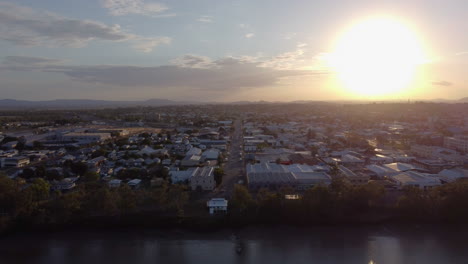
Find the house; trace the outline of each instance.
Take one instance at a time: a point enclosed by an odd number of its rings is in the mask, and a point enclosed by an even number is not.
[[[98,157],[97,157],[93,159],[89,160],[86,162],[89,168],[96,168],[102,165],[106,160],[106,158],[102,156]]]
[[[390,157],[382,154],[376,154],[376,155],[370,158],[369,160],[371,164],[384,164],[391,163],[393,162],[393,158]]]
[[[467,153],[468,151],[468,136],[457,135],[459,136],[451,137],[444,137],[444,147],[451,149],[458,150],[464,153]]]
[[[130,186],[132,189],[136,189],[140,188],[141,180],[139,179],[135,179],[131,180],[127,183],[129,187]]]
[[[455,164],[441,160],[437,159],[415,159],[414,162],[417,165],[427,170],[432,173],[437,173],[443,170],[444,169],[448,169],[453,168]]]
[[[417,169],[413,166],[409,164],[403,163],[390,163],[392,164],[377,165],[373,164],[366,166],[367,169],[374,173],[379,177],[382,178],[386,176],[390,176],[398,174],[407,171],[413,170]]]
[[[439,172],[438,174],[442,181],[446,182],[448,183],[453,182],[459,179],[468,179],[468,170],[460,168],[455,168],[451,169],[445,169]]]
[[[116,188],[120,187],[122,181],[118,179],[113,179],[108,182],[108,186],[111,188]]]
[[[339,172],[339,174],[344,177],[353,185],[358,185],[367,184],[370,179],[369,175],[367,175],[363,173],[356,173],[345,167],[345,166],[340,165],[338,166]]]
[[[413,186],[425,190],[441,185],[441,181],[436,177],[432,177],[425,174],[414,171],[405,171],[407,172],[400,173],[396,175],[391,176],[391,179],[396,182],[399,188],[403,188],[405,186]]]
[[[16,147],[18,143],[18,141],[13,141],[6,143],[1,146],[7,149],[12,149],[16,148]]]
[[[220,151],[216,149],[209,149],[205,151],[204,151],[202,155],[202,159],[205,160],[217,160],[219,156]]]
[[[363,165],[365,161],[356,155],[349,153],[341,156],[341,163],[346,166],[356,166]]]
[[[4,168],[9,168],[13,167],[14,168],[18,168],[26,166],[30,163],[30,159],[26,157],[22,156],[16,156],[18,157],[13,157],[5,158],[1,159],[1,167]]]
[[[155,155],[162,155],[160,156],[168,155],[168,150],[166,149],[154,149],[148,146],[145,146],[145,147],[136,153],[139,155],[145,155],[145,154],[149,156],[150,155],[154,154]]]
[[[186,156],[195,155],[200,155],[202,154],[202,150],[199,148],[194,147],[192,148],[186,152]]]
[[[77,177],[73,178],[66,178],[60,181],[53,181],[51,185],[51,190],[67,191],[72,189],[77,186],[76,185],[75,183],[78,178]]]
[[[201,167],[203,168],[198,168],[196,169],[194,174],[190,179],[190,183],[192,190],[196,190],[199,189],[207,191],[210,191],[214,189],[216,185],[216,183],[214,179],[214,168],[212,167]]]
[[[227,212],[228,202],[226,199],[222,198],[213,198],[207,202],[207,207],[209,208],[209,212],[210,214],[214,214],[218,212],[226,213]]]
[[[174,183],[179,183],[184,182],[190,180],[190,178],[194,176],[195,173],[198,168],[193,168],[183,171],[175,170],[177,171],[170,171],[169,174],[170,178],[171,176],[171,181],[174,185]]]
[[[197,155],[188,155],[184,157],[185,158],[181,160],[181,166],[187,167],[191,167],[199,165],[201,161],[201,156]]]

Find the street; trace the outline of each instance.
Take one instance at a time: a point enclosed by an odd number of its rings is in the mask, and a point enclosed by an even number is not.
[[[222,183],[214,190],[214,196],[221,197],[230,198],[234,185],[244,178],[244,173],[243,172],[244,168],[243,143],[243,135],[242,120],[238,119],[233,123],[234,131],[231,137],[231,141],[228,160],[223,167],[225,174],[223,177]]]

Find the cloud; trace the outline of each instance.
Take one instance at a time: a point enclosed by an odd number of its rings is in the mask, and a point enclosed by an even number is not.
[[[282,38],[286,40],[290,40],[296,37],[297,35],[297,33],[295,32],[287,32],[289,33],[282,34]]]
[[[154,2],[147,2],[143,0],[101,0],[101,3],[104,8],[108,9],[109,13],[114,16],[120,16],[132,14],[144,15],[149,16],[158,17],[162,17],[175,16],[175,14],[162,14],[169,9],[165,4]]]
[[[245,38],[252,38],[256,35],[253,33],[247,33],[246,35],[245,33]]]
[[[214,65],[213,61],[208,57],[188,54],[181,57],[175,59],[171,61],[173,65],[184,68],[200,68],[205,69],[212,68]]]
[[[453,83],[446,81],[433,81],[432,83],[433,85],[444,86],[452,86],[453,84]]]
[[[137,50],[147,53],[152,51],[158,46],[164,44],[170,44],[172,40],[171,38],[167,37],[154,37],[152,38],[137,38],[134,45],[132,46]]]
[[[198,22],[207,23],[211,23],[213,22],[212,17],[213,16],[202,16],[197,19]]]
[[[456,53],[456,56],[468,55],[468,51],[462,51],[464,52],[460,52]]]
[[[40,57],[18,56],[8,56],[4,59],[3,64],[9,66],[39,66],[52,65],[56,65],[63,62],[62,60],[48,58]]]
[[[229,57],[213,60],[207,57],[192,55],[186,55],[173,61],[173,65],[168,65],[152,67],[126,66],[107,65],[85,66],[64,65],[58,60],[30,57],[32,58],[22,57],[6,57],[0,69],[5,70],[37,71],[59,73],[66,75],[74,81],[118,87],[148,87],[160,89],[189,88],[193,91],[223,91],[235,89],[258,87],[267,87],[275,85],[283,78],[296,76],[321,75],[325,72],[298,70],[279,70],[274,68],[262,66],[260,62],[256,61],[251,57],[243,57],[239,58]],[[26,65],[30,62],[34,62],[30,68],[20,68],[13,64],[18,61],[22,65]]]
[[[6,41],[16,45],[31,46],[36,46],[40,45],[53,46],[81,47],[85,46],[91,41],[96,40],[118,42],[130,42],[139,50],[146,52],[150,51],[156,46],[163,43],[169,43],[168,37],[144,37],[136,35],[123,31],[119,25],[114,25],[110,26],[100,22],[89,20],[81,20],[68,18],[52,13],[33,9],[6,2],[0,2],[0,40]]]
[[[8,56],[4,58],[3,63],[0,67],[0,70],[2,70],[29,71],[40,70],[46,68],[50,66],[54,66],[62,64],[63,62],[62,60],[40,57],[16,56]]]

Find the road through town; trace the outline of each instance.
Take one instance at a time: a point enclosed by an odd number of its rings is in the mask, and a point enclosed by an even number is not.
[[[243,143],[243,133],[242,120],[238,119],[233,123],[234,130],[231,136],[231,139],[229,151],[228,160],[223,167],[225,174],[222,182],[214,192],[217,197],[221,197],[230,198],[234,185],[243,179],[244,174],[243,170],[244,170]]]

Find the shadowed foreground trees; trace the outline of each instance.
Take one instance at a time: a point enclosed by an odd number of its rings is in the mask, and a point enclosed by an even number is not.
[[[189,192],[185,186],[165,184],[161,187],[144,190],[134,190],[124,183],[119,188],[109,189],[105,183],[96,181],[94,175],[89,174],[85,182],[69,192],[63,193],[59,191],[50,192],[50,185],[44,180],[36,177],[31,184],[11,179],[1,174],[0,178],[0,230],[6,226],[1,225],[14,222],[29,225],[54,224],[76,222],[91,217],[127,215],[144,210],[165,213],[177,212],[178,216],[184,216],[184,208],[189,200]]]
[[[371,184],[357,186],[353,186],[341,180],[336,180],[329,186],[321,186],[319,185],[305,191],[300,197],[294,196],[285,196],[295,192],[290,188],[282,188],[277,192],[273,192],[265,188],[260,189],[257,193],[256,198],[257,199],[250,201],[244,190],[235,189],[232,200],[232,208],[240,208],[244,210],[249,210],[249,215],[254,215],[257,219],[268,222],[291,223],[307,223],[351,220],[363,214],[367,214],[376,208],[381,207],[381,201],[385,193],[384,189],[381,185]]]
[[[303,192],[300,197],[289,195],[295,192],[290,188],[282,188],[276,192],[264,188],[252,195],[244,185],[235,185],[229,204],[229,211],[227,217],[231,223],[256,223],[261,224],[268,223],[309,225],[316,223],[365,223],[379,221],[383,213],[389,219],[397,219],[403,221],[414,221],[419,223],[432,222],[467,222],[468,215],[468,181],[459,181],[441,186],[428,191],[412,187],[405,188],[403,194],[396,204],[388,204],[385,199],[385,191],[381,185],[372,183],[358,186],[353,186],[342,180],[334,180],[330,186],[316,186]],[[149,212],[157,219],[166,217],[191,219],[201,216],[200,221],[204,223],[203,217],[209,217],[203,210],[204,202],[199,207],[193,206],[201,201],[190,198],[190,193],[185,185],[170,185],[165,182],[160,186],[134,190],[125,184],[118,188],[109,188],[104,182],[94,181],[94,176],[70,192],[64,193],[57,191],[51,193],[49,184],[44,179],[35,179],[27,185],[24,180],[13,180],[5,176],[0,176],[0,228],[7,223],[18,223],[26,225],[58,224],[67,223],[80,223],[91,217],[101,217],[128,216],[135,217],[135,221],[145,221],[137,218],[138,213]],[[196,211],[185,210],[197,207]]]

